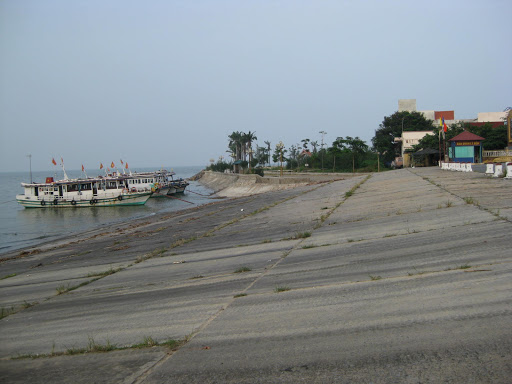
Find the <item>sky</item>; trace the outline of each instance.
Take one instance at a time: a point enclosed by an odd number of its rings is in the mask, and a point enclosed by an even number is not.
[[[272,148],[281,140],[287,148],[307,138],[321,143],[323,130],[326,145],[341,136],[357,136],[370,143],[383,118],[398,111],[398,99],[417,99],[417,110],[454,110],[456,119],[476,118],[479,112],[499,112],[512,105],[511,0],[444,0],[440,1],[330,0],[160,0],[0,0],[0,172],[29,170],[28,154],[32,154],[32,170],[52,170],[51,158],[63,158],[67,170],[85,167],[90,175],[103,164],[124,160],[132,167],[171,167],[209,164],[210,159],[227,158],[228,135],[235,131],[255,132],[259,146],[270,140]]]

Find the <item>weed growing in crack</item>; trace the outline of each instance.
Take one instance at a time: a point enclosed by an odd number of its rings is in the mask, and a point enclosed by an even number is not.
[[[464,197],[463,199],[466,203],[467,204],[474,204],[474,201],[472,197]]]

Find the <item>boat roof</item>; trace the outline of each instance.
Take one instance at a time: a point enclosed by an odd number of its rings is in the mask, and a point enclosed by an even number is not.
[[[44,182],[38,183],[35,182],[31,183],[20,183],[24,186],[49,186],[69,184],[78,184],[95,182],[102,181],[112,181],[125,180],[129,178],[129,175],[111,175],[107,176],[100,176],[92,178],[59,180],[54,181],[49,183]]]

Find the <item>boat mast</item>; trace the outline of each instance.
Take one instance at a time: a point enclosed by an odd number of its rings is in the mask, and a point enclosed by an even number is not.
[[[32,176],[31,163],[31,159],[32,155],[30,154],[28,154],[27,157],[29,158],[29,162],[30,176],[30,182],[32,185],[33,181]]]
[[[65,180],[69,180],[68,176],[65,170],[64,165],[63,159],[61,156],[61,166],[63,171],[64,179]]]

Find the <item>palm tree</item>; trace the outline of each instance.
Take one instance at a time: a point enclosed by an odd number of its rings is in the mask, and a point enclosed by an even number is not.
[[[258,139],[255,135],[255,132],[253,132],[249,131],[247,134],[243,133],[243,138],[244,144],[246,144],[247,151],[249,154],[249,169],[251,168],[252,154],[252,142]],[[244,154],[244,161],[245,159],[245,152]]]
[[[231,152],[235,153],[235,161],[240,160],[241,160],[242,156],[242,143],[243,133],[242,133],[238,131],[232,133],[232,134],[228,136],[230,140],[229,144],[229,148]]]
[[[267,145],[268,151],[268,161],[269,167],[271,166],[270,159],[271,159],[270,155],[271,157],[271,142],[269,141],[265,141],[263,142]]]

